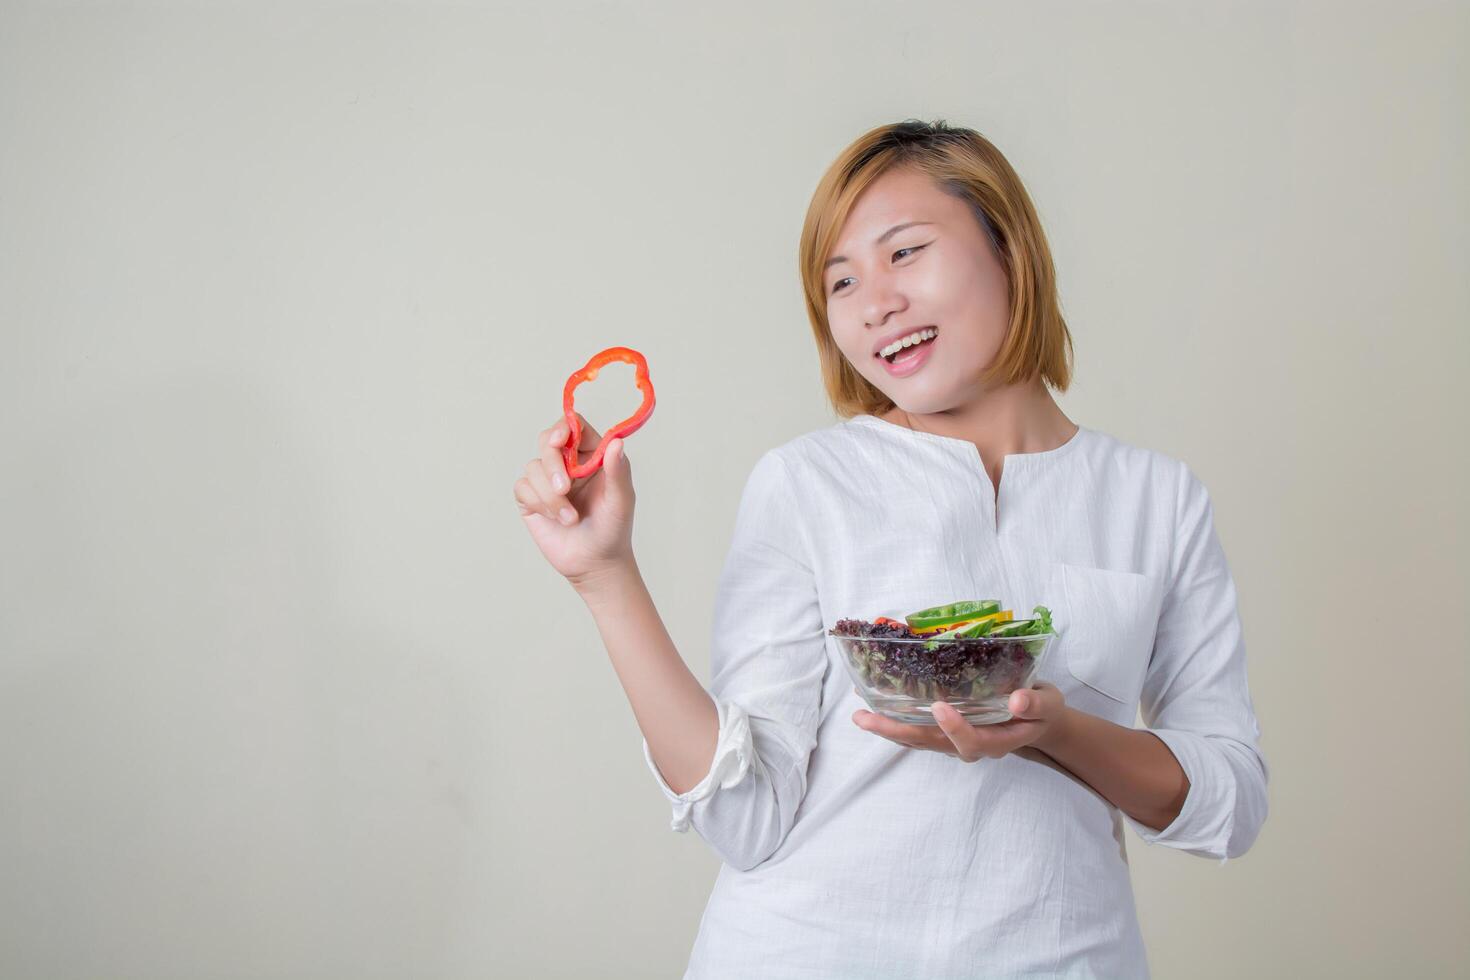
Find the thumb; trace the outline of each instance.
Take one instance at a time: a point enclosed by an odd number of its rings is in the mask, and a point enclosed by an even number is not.
[[[604,457],[604,468],[608,470],[608,474],[611,478],[611,482],[616,488],[615,493],[621,496],[628,484],[628,466],[624,451],[624,441],[620,438],[616,438],[610,442]]]
[[[1014,717],[1025,719],[1031,719],[1043,717],[1046,713],[1046,708],[1040,691],[1033,689],[1019,689],[1012,693],[1008,702],[1008,708]]]

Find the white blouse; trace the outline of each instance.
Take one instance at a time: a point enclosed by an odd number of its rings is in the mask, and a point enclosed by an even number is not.
[[[700,923],[685,978],[940,978],[1017,976],[1148,977],[1148,965],[1135,910],[1122,828],[1125,822],[1145,841],[1224,861],[1249,849],[1267,816],[1267,772],[1251,697],[1234,583],[1216,533],[1208,491],[1184,462],[1084,427],[1058,449],[1005,457],[998,499],[974,444],[863,415],[793,438],[757,459],[743,492],[714,610],[710,687],[721,725],[711,772],[683,795],[672,792],[643,743],[648,766],[673,808],[673,830],[694,829],[724,860]],[[1183,810],[1162,832],[1142,826],[1034,748],[971,764],[938,752],[910,749],[856,727],[850,716],[863,706],[828,629],[840,618],[892,617],[957,600],[998,598],[1021,619],[1038,604],[1049,607],[1058,633],[1036,675],[1060,687],[1069,706],[1131,728],[1138,716],[1172,751],[1191,782]]]

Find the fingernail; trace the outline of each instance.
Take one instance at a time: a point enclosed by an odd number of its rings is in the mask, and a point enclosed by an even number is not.
[[[1024,711],[1028,709],[1028,699],[1023,696],[1017,698],[1017,710]]]
[[[561,508],[560,515],[561,522],[565,525],[572,524],[576,516],[575,511],[569,507]]]
[[[566,490],[566,477],[558,472],[553,478],[554,489],[561,491]]]

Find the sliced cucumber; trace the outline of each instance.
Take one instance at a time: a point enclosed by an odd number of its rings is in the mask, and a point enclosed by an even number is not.
[[[990,635],[997,637],[1005,636],[1024,635],[1038,620],[1034,619],[1017,620],[1004,624],[992,631]]]
[[[984,635],[995,622],[991,619],[985,619],[978,622],[967,622],[948,630],[928,635],[931,642],[940,642],[962,637],[968,638],[970,637]],[[929,649],[933,648],[925,645]]]
[[[993,634],[999,628],[1003,628],[1003,624],[1009,624],[1011,614],[1010,610],[1003,610],[964,628],[958,635],[965,638],[975,638]]]
[[[931,642],[924,648],[933,649],[933,643],[960,638],[975,638],[991,635],[998,623],[1010,624],[1005,618],[1009,611],[1004,610],[976,621],[964,622],[948,630],[927,635]]]

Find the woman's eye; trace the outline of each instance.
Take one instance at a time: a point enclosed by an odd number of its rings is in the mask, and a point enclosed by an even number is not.
[[[894,258],[897,258],[907,252],[916,252],[926,247],[927,245],[904,248],[899,250],[894,253]],[[835,283],[832,290],[833,294],[841,288],[842,284],[849,280],[845,278]]]

